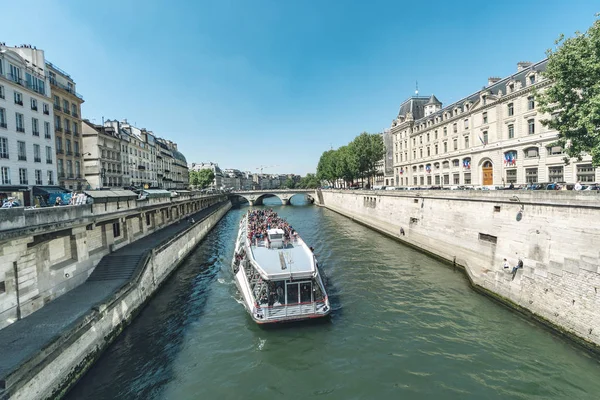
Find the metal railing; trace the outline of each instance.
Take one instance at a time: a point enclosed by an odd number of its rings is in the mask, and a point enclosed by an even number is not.
[[[24,133],[25,132],[25,128],[23,127],[17,127],[16,130],[18,132]]]

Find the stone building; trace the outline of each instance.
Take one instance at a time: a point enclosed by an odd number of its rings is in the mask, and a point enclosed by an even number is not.
[[[215,189],[221,189],[223,186],[223,173],[218,164],[211,162],[203,163],[192,163],[190,169],[190,170],[195,171],[199,171],[203,169],[208,169],[212,170],[215,176],[213,182],[210,186],[210,188]]]
[[[518,62],[516,73],[505,78],[489,78],[488,83],[483,89],[445,107],[435,96],[413,96],[402,103],[397,118],[392,122],[394,179],[394,185],[401,186],[459,185],[500,185],[552,182],[600,182],[600,172],[591,166],[591,157],[585,156],[582,161],[575,161],[565,166],[563,149],[552,145],[558,133],[544,126],[541,121],[549,117],[538,111],[535,91],[543,90],[551,83],[542,76],[547,60],[536,63]]]
[[[111,188],[116,188],[125,186],[123,180],[122,157],[122,142],[120,133],[114,127],[98,125],[94,124],[84,119],[82,129],[84,159],[84,171],[87,181],[92,189]]]
[[[10,47],[0,44],[0,201],[8,197],[17,197],[23,205],[32,205],[30,189],[32,185],[56,185],[56,167],[54,161],[55,153],[52,124],[53,114],[51,106],[49,81],[46,72],[44,52],[31,46]]]
[[[49,79],[54,113],[54,125],[56,149],[56,160],[59,186],[69,189],[80,190],[87,187],[82,171],[83,159],[83,154],[81,150],[81,133],[82,129],[81,112],[82,96],[76,92],[76,85],[70,75],[51,63],[46,61],[46,67]]]

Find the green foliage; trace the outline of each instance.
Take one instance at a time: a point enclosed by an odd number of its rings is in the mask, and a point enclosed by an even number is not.
[[[296,188],[303,189],[309,188],[312,189],[320,187],[320,181],[315,174],[308,174],[302,178],[301,179],[296,186]]]
[[[290,178],[286,178],[288,179],[284,182],[283,187],[289,189],[294,189],[295,187],[295,182]]]
[[[190,171],[189,174],[190,184],[193,186],[198,187],[202,189],[206,188],[212,184],[214,180],[215,176],[214,172],[209,169],[203,169],[199,171]]]
[[[591,154],[593,166],[600,166],[600,20],[597,19],[585,34],[577,33],[575,37],[565,39],[562,35],[556,42],[557,48],[548,50],[547,54],[549,59],[544,76],[550,80],[553,84],[537,95],[541,111],[550,114],[553,118],[542,121],[544,125],[559,132],[556,144],[562,146],[568,156],[581,160],[583,154]]]
[[[325,151],[320,158],[317,168],[317,178],[322,181],[327,181],[333,186],[338,179],[340,179],[347,183],[352,182],[358,178],[368,178],[376,175],[377,165],[382,160],[385,155],[385,148],[381,134],[371,134],[364,132],[351,141],[347,146],[343,146],[336,150]]]

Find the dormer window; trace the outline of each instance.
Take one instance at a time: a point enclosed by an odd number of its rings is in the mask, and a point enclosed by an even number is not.
[[[486,105],[487,103],[487,97],[488,96],[484,95],[482,97],[482,105]]]
[[[535,79],[535,74],[533,74],[529,76],[529,84],[531,85],[535,84],[536,78]]]
[[[508,87],[509,93],[513,93],[515,91],[515,87],[514,83],[510,83]]]

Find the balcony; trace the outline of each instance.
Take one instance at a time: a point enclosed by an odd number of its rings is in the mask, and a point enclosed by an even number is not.
[[[70,150],[67,150],[66,153],[67,156],[72,156],[73,154],[74,153]]]
[[[42,185],[42,181],[40,180],[36,180],[36,185]]]
[[[57,148],[56,150],[57,154],[64,154],[64,150],[60,148]]]
[[[23,101],[21,100],[15,100],[15,104],[22,106],[23,106]]]
[[[0,122],[0,128],[7,128],[7,123],[5,122]]]
[[[7,75],[8,79],[20,85],[23,85],[23,82],[20,76],[9,73]]]
[[[55,127],[55,132],[61,132],[63,131],[62,128],[63,127],[57,126],[59,127]]]
[[[76,151],[77,152],[74,152],[75,157],[80,157],[80,153]]]
[[[58,172],[58,178],[60,179],[64,179],[65,177],[65,173],[63,172]]]
[[[61,109],[60,105],[56,104],[52,105],[54,106],[54,109],[60,111]]]
[[[30,108],[34,111],[38,111],[38,107],[37,106],[33,106]]]
[[[75,174],[75,178],[78,179],[82,179],[82,175],[79,173],[80,174]]]
[[[65,134],[70,134],[73,132],[69,129],[65,129]]]
[[[74,179],[74,174],[71,172],[69,172],[67,178],[68,179]]]
[[[25,128],[23,127],[17,127],[16,130],[18,132],[25,133]]]
[[[53,160],[51,159],[47,159],[46,162],[48,164],[53,164]]]
[[[79,116],[78,112],[76,111],[75,111],[71,113],[72,116],[76,118],[80,117]]]
[[[35,157],[34,160],[34,162],[39,163],[41,163],[41,158],[39,157]]]
[[[32,134],[34,136],[40,136],[40,132],[38,131],[33,131]]]
[[[19,161],[26,161],[27,159],[25,155],[19,155],[18,158]]]
[[[28,185],[28,181],[26,178],[25,180],[21,180],[20,183],[22,185]]]
[[[45,139],[51,139],[51,135],[49,134],[45,134]]]
[[[143,165],[138,165],[138,170],[146,170],[146,167]]]
[[[66,108],[64,107],[62,108],[63,112],[64,113],[68,115],[70,114],[70,111],[68,107]]]
[[[43,112],[43,114],[48,115],[50,115],[49,109],[44,109]]]
[[[60,88],[72,94],[81,99],[83,99],[83,98],[80,94],[75,91],[73,87],[70,87],[59,82],[56,79],[50,78],[50,82],[51,84]],[[60,70],[54,66],[51,67],[55,68],[53,69]],[[68,74],[64,74],[62,75],[68,76]],[[50,64],[52,63],[47,63]]]
[[[73,136],[78,137],[79,135],[80,134],[76,131],[73,131]]]

